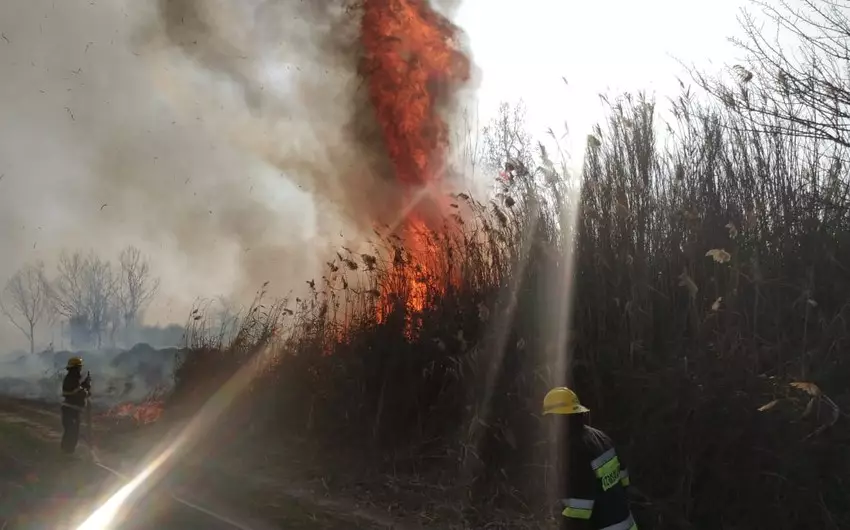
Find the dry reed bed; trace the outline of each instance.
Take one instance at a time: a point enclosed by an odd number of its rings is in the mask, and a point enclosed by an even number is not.
[[[681,98],[674,105],[676,120],[667,139],[658,140],[655,105],[642,98],[626,97],[612,105],[608,123],[589,138],[577,226],[563,231],[558,202],[574,209],[564,175],[542,156],[538,167],[485,205],[465,195],[455,199],[462,217],[449,217],[443,231],[427,234],[430,251],[413,263],[406,255],[404,241],[382,235],[369,257],[342,250],[306,299],[266,302],[260,297],[233,334],[213,333],[200,311],[187,327],[188,350],[176,375],[173,408],[207,394],[263,345],[272,344],[276,359],[244,399],[228,428],[241,424],[251,444],[296,435],[309,440],[333,477],[356,476],[378,488],[379,477],[394,476],[386,501],[430,498],[431,512],[477,525],[492,518],[492,509],[541,514],[551,480],[538,402],[552,380],[552,325],[570,328],[571,379],[594,410],[593,418],[624,446],[640,496],[636,512],[652,528],[850,528],[848,431],[842,409],[849,408],[847,347],[850,291],[850,224],[845,152],[777,134],[752,132],[732,114]],[[574,243],[576,250],[573,320],[553,324],[547,316],[561,295],[550,282],[565,270],[565,250]],[[428,307],[418,315],[405,314],[410,276],[428,285]],[[811,380],[824,392],[811,396],[787,383]]]

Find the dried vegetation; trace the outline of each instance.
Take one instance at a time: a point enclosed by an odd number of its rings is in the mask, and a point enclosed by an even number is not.
[[[845,153],[831,144],[753,129],[727,109],[700,106],[684,96],[674,103],[675,122],[662,143],[653,102],[627,96],[611,104],[609,121],[590,138],[578,205],[571,203],[564,174],[541,153],[487,204],[462,194],[453,199],[462,215],[447,219],[443,230],[418,235],[416,260],[409,259],[403,239],[378,234],[375,251],[365,256],[342,250],[305,299],[266,302],[260,297],[230,339],[207,329],[201,312],[189,322],[190,351],[177,371],[172,407],[208,394],[265,345],[272,345],[274,359],[223,425],[244,435],[232,445],[255,448],[300,439],[323,461],[321,475],[341,488],[348,476],[382,505],[414,510],[425,522],[464,521],[475,528],[509,513],[541,517],[552,477],[547,468],[546,434],[539,412],[540,397],[557,378],[550,359],[570,351],[570,379],[593,409],[593,420],[615,437],[628,455],[638,495],[635,512],[651,528],[850,528],[847,478],[850,455],[846,420],[850,299],[850,222]],[[551,281],[568,270],[565,254],[575,244],[573,317],[553,324],[550,315],[563,296]],[[575,230],[567,230],[555,203],[580,208]],[[425,297],[422,311],[408,312],[410,296]],[[566,346],[556,340],[554,327],[571,330]]]

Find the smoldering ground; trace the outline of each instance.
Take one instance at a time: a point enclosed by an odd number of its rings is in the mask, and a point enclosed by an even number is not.
[[[144,344],[139,344],[128,350],[104,349],[95,351],[75,352],[69,351],[43,352],[32,355],[28,354],[0,359],[0,394],[29,399],[56,401],[59,397],[65,364],[70,356],[83,356],[85,363],[84,372],[90,372],[92,377],[92,402],[98,406],[112,406],[122,403],[139,401],[153,395],[159,391],[166,391],[171,387],[173,371],[181,353],[175,348],[156,349]]]

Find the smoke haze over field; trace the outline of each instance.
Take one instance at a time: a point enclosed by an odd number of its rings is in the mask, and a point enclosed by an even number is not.
[[[268,279],[273,294],[280,294],[314,276],[329,253],[390,213],[376,210],[396,193],[389,181],[377,131],[366,109],[366,96],[357,79],[357,20],[342,9],[341,1],[288,2],[269,0],[162,0],[95,2],[84,0],[5,0],[0,5],[0,276],[2,282],[27,261],[45,260],[51,273],[60,249],[93,249],[105,259],[114,259],[122,247],[135,245],[151,258],[153,272],[163,280],[158,298],[148,312],[147,322],[182,322],[195,298],[222,295],[244,300]],[[19,345],[22,338],[5,320],[0,325],[0,351]]]

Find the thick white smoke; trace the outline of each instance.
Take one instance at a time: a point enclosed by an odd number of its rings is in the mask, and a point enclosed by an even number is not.
[[[183,322],[196,298],[222,296],[244,302],[267,280],[273,296],[305,285],[340,245],[356,245],[377,221],[387,221],[398,215],[398,193],[372,113],[359,66],[359,20],[350,0],[114,0],[106,3],[83,0],[4,0],[0,12],[0,283],[25,263],[43,259],[51,273],[60,250],[92,250],[113,260],[121,248],[134,244],[151,258],[153,272],[162,279],[159,295],[147,313],[147,323]],[[22,335],[0,318],[0,352],[24,343]],[[454,13],[458,0],[441,0],[434,4],[448,14]],[[43,347],[53,338],[43,331],[36,342]]]
[[[61,249],[92,249],[105,258],[115,258],[120,249],[133,243],[151,257],[154,272],[162,279],[160,294],[148,313],[148,322],[183,321],[195,297],[224,295],[244,299],[268,279],[273,293],[280,294],[316,274],[329,251],[357,236],[351,220],[365,221],[364,208],[375,208],[387,187],[379,175],[383,163],[368,146],[377,138],[367,120],[354,121],[366,97],[357,90],[356,25],[338,2],[294,2],[247,0],[171,1],[6,0],[0,4],[0,272],[2,283],[24,263],[44,259],[50,272]],[[1,318],[0,351],[23,344],[23,336]],[[43,331],[38,341],[42,347],[50,340]]]

